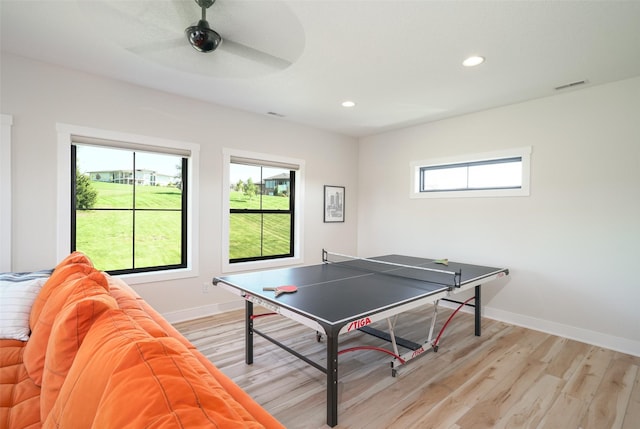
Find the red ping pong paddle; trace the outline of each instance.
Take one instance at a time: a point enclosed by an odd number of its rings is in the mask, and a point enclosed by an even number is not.
[[[284,286],[270,287],[263,287],[263,291],[275,291],[275,297],[276,297],[283,293],[293,293],[297,291],[297,286],[291,285],[282,285]]]

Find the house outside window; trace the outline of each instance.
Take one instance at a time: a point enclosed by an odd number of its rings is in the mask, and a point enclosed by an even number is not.
[[[266,178],[264,181],[264,195],[273,196],[289,196],[292,183],[289,172],[285,171],[275,176]]]

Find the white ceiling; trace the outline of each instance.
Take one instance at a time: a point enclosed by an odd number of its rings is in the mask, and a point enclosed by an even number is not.
[[[221,48],[205,55],[189,47],[182,31],[200,18],[200,10],[193,0],[98,1],[0,0],[2,51],[260,114],[278,113],[286,121],[300,123],[356,137],[559,93],[554,87],[585,79],[587,83],[561,91],[570,91],[640,75],[640,1],[522,1],[236,0],[218,0],[206,13],[211,27],[227,38],[290,61],[292,65],[282,70],[239,57]],[[475,68],[465,68],[460,63],[471,54],[486,56],[486,62]],[[340,105],[346,98],[358,103],[348,110]]]

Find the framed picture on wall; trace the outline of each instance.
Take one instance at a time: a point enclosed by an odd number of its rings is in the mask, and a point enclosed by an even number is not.
[[[335,222],[344,222],[345,187],[341,186],[336,186],[324,185],[324,223]]]

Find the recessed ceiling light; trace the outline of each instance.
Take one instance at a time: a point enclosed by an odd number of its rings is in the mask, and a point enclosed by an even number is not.
[[[353,107],[357,104],[355,102],[347,100],[341,103],[342,106],[348,108]]]
[[[485,60],[485,58],[481,56],[471,56],[464,60],[462,64],[466,67],[473,67],[482,64]]]

